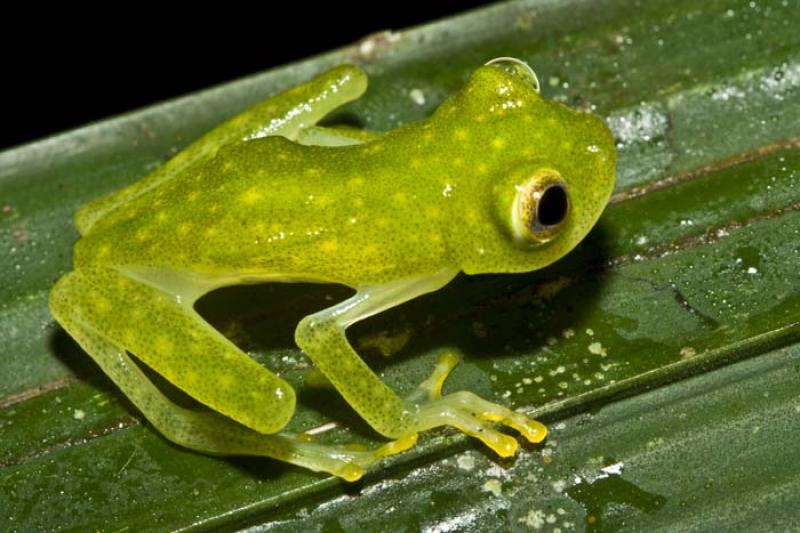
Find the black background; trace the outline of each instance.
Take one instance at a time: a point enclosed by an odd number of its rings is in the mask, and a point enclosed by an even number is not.
[[[152,7],[146,9],[137,4],[109,3],[106,7],[80,13],[71,10],[61,13],[42,6],[37,12],[4,17],[0,47],[2,51],[2,100],[0,148],[9,147],[159,101],[346,45],[374,32],[416,25],[489,3],[475,0],[433,0],[429,1],[291,3],[263,2],[241,5],[209,3],[207,7],[196,5],[185,12],[176,12],[172,3],[160,6],[172,14],[167,15]]]

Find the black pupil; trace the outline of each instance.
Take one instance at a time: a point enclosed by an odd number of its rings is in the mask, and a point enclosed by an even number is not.
[[[545,190],[540,199],[537,208],[537,216],[539,224],[546,226],[552,226],[562,222],[566,216],[568,209],[568,201],[566,192],[563,186],[559,185],[553,185]]]

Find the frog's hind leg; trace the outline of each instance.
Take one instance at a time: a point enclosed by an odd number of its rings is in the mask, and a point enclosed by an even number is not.
[[[225,145],[251,139],[273,136],[282,136],[295,141],[305,128],[311,127],[333,110],[361,96],[367,88],[367,75],[355,65],[341,65],[321,74],[307,82],[265,99],[248,108],[211,130],[157,169],[130,186],[84,205],[78,212],[75,219],[76,225],[81,235],[86,235],[94,224],[112,211],[181,173],[190,171],[189,167],[214,157],[218,150]],[[355,133],[349,133],[347,137],[354,138]]]
[[[108,302],[108,294],[96,294],[97,273],[71,272],[60,279],[50,296],[51,311],[61,324],[140,411],[151,424],[168,439],[182,446],[208,454],[266,456],[313,470],[327,472],[350,481],[358,479],[363,475],[365,467],[387,456],[414,445],[415,438],[408,438],[389,443],[375,450],[360,450],[345,446],[330,446],[312,443],[307,436],[284,433],[268,435],[262,434],[212,411],[196,411],[179,406],[162,393],[129,356],[130,344],[110,338],[108,332],[115,336],[116,331],[103,318]],[[137,322],[137,328],[154,317],[145,313]],[[131,318],[123,310],[113,311],[122,314],[121,323]],[[254,403],[251,408],[258,411],[261,407]],[[167,316],[161,316],[161,320],[173,320]]]
[[[51,308],[61,324],[73,315],[79,315],[83,323],[130,352],[165,379],[200,402],[246,426],[261,433],[273,433],[284,427],[294,413],[295,395],[290,385],[253,360],[203,319],[193,308],[193,302],[206,290],[197,288],[199,283],[177,275],[162,274],[160,288],[144,281],[144,274],[135,279],[130,272],[126,275],[115,269],[87,267],[68,274],[58,282],[51,295]]]
[[[298,133],[297,142],[302,145],[325,146],[331,147],[336,146],[345,146],[359,144],[376,140],[384,136],[381,133],[347,126],[335,126],[329,127],[313,126],[302,130]]]

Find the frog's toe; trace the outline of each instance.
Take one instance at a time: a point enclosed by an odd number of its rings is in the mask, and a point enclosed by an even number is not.
[[[350,444],[340,445],[329,445],[313,443],[303,436],[291,436],[295,458],[294,462],[313,470],[327,472],[350,482],[359,480],[364,474],[367,468],[384,458],[408,450],[417,442],[417,433],[412,433],[373,449],[368,449],[361,445]]]
[[[530,442],[535,443],[541,442],[548,434],[545,426],[521,413],[514,412],[507,408],[487,401],[470,392],[461,391],[421,405],[418,416],[418,427],[426,429],[444,425],[449,425],[479,439],[501,456],[506,457],[514,455],[518,447],[516,439],[494,429],[492,423],[498,423],[516,430]]]
[[[501,456],[506,457],[513,455],[517,449],[517,440],[494,429],[494,422],[517,431],[532,443],[539,443],[547,436],[547,430],[544,425],[522,414],[485,400],[470,392],[464,391],[442,397],[441,392],[445,380],[458,362],[458,357],[450,352],[445,352],[439,359],[433,373],[406,399],[418,406],[419,410],[415,430],[419,431],[445,425],[454,427],[467,434],[479,439]]]
[[[386,457],[404,452],[411,448],[416,444],[418,437],[418,433],[410,433],[397,439],[387,443],[375,450],[374,454],[379,458]]]
[[[449,375],[458,363],[459,359],[457,355],[448,351],[440,355],[434,370],[428,378],[420,384],[414,392],[406,398],[413,403],[418,403],[421,399],[435,400],[441,398],[443,385]]]

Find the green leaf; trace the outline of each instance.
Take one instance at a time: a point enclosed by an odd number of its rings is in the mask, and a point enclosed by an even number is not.
[[[67,133],[0,154],[0,340],[3,373],[0,382],[0,530],[56,529],[130,530],[260,526],[277,530],[491,530],[734,529],[795,529],[800,493],[798,429],[800,418],[800,118],[800,11],[789,1],[694,1],[533,0],[500,4],[409,31],[372,37],[370,46],[358,45]],[[370,92],[339,116],[382,130],[427,116],[478,65],[495,56],[521,57],[535,67],[546,96],[606,116],[619,145],[618,190],[600,223],[574,253],[543,271],[522,275],[461,277],[444,289],[357,325],[350,337],[391,386],[406,391],[428,374],[440,349],[456,345],[466,358],[447,383],[448,390],[467,389],[543,418],[553,430],[544,447],[528,447],[514,460],[501,462],[472,441],[447,429],[429,432],[416,449],[374,469],[363,482],[353,485],[264,459],[215,459],[176,448],[157,434],[50,317],[45,302],[50,285],[70,267],[74,211],[86,201],[132,182],[215,124],[257,100],[347,60],[361,63],[371,75]],[[299,386],[309,366],[292,341],[293,325],[305,314],[347,294],[342,287],[264,285],[255,289],[218,291],[200,302],[209,320],[257,358]],[[295,427],[339,421],[333,440],[377,440],[345,403],[324,392],[303,392]]]

